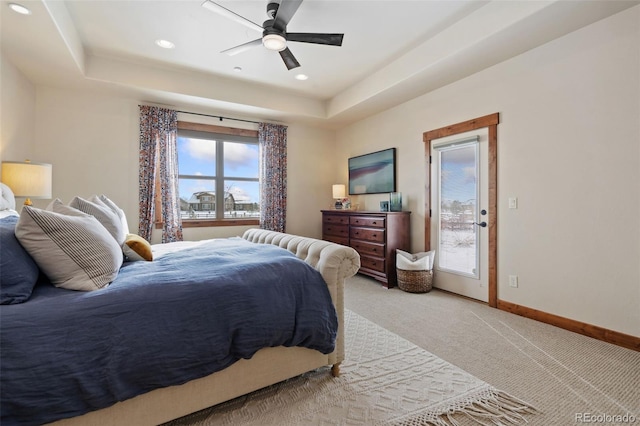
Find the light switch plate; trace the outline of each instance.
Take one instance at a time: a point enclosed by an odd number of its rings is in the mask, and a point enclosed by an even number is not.
[[[516,275],[509,275],[509,286],[512,287],[517,288],[518,286],[518,276]]]

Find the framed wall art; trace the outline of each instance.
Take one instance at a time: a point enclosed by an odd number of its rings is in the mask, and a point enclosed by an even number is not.
[[[396,188],[395,169],[396,159],[396,148],[388,149],[354,157],[348,159],[349,183],[349,194],[353,195],[366,194],[386,193],[395,192]]]

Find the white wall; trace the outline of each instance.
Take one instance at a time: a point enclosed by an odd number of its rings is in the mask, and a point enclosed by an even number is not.
[[[338,131],[337,139],[344,170],[348,157],[390,147],[398,147],[398,189],[408,201],[403,208],[412,211],[412,247],[416,251],[424,248],[424,199],[425,189],[423,132],[496,112],[500,113],[501,123],[498,127],[498,296],[503,300],[640,337],[640,132],[640,10],[638,6],[561,38],[482,72]],[[358,197],[367,209],[377,210],[380,197],[372,195]],[[507,283],[509,274],[519,274],[519,288],[510,288]],[[507,210],[507,197],[518,196],[518,210]]]
[[[2,55],[0,61],[0,161],[22,161],[29,159],[35,162],[44,162],[44,158],[39,158],[31,151],[35,135],[34,119],[35,115],[36,91],[34,86],[20,72],[17,68]]]
[[[332,186],[340,163],[333,161],[334,151],[335,132],[295,124],[291,124],[288,129],[288,187],[287,232],[321,239],[322,231],[322,219],[320,210],[329,208],[333,205],[332,200]]]
[[[92,93],[38,86],[37,93],[35,150],[39,156],[52,163],[55,175],[53,183],[53,198],[59,198],[67,204],[75,195],[84,197],[104,193],[125,210],[132,232],[136,232],[138,207],[137,186],[138,138],[138,104],[136,100],[112,97],[99,93]]]
[[[144,101],[98,92],[77,91],[48,87],[37,87],[37,94],[35,151],[40,159],[53,163],[55,176],[53,187],[54,196],[68,202],[74,195],[87,196],[97,193],[105,193],[124,209],[133,233],[137,226],[138,202],[138,181],[139,105]],[[334,138],[333,132],[292,124],[288,130],[288,193],[287,232],[316,237],[321,237],[319,210],[330,202],[330,193],[325,202],[319,194],[330,187],[334,170],[330,163],[321,162],[317,158],[326,158],[331,149]],[[214,228],[188,228],[184,231],[185,239],[200,239],[240,235],[248,227],[218,227]],[[198,116],[180,114],[179,119],[200,122],[212,121]],[[229,121],[223,124],[235,127],[248,127],[242,123]],[[160,242],[160,231],[154,231],[153,242]],[[176,106],[182,110],[189,110],[189,106]]]

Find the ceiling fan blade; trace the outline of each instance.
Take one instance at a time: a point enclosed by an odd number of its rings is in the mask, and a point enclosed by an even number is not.
[[[247,19],[224,7],[210,0],[206,0],[200,5],[203,7],[221,15],[235,21],[252,29],[261,32],[263,31],[263,27]]]
[[[303,0],[281,0],[281,1],[275,16],[274,21],[273,27],[281,31],[285,31],[287,25],[299,7]]]
[[[337,46],[341,46],[344,34],[329,34],[307,33],[287,33],[287,40],[290,41],[310,43]]]
[[[296,68],[300,66],[300,64],[296,59],[295,57],[289,49],[290,48],[285,48],[285,49],[279,52],[281,57],[286,65],[288,70],[290,70]]]
[[[241,53],[254,47],[262,45],[262,39],[260,38],[237,46],[222,51],[221,53],[225,53],[230,56],[233,56],[237,54]]]

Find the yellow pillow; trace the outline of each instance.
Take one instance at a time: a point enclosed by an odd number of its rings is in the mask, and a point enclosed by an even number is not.
[[[122,247],[124,255],[126,256],[128,261],[153,261],[153,256],[150,243],[141,237],[135,234],[127,234],[125,241]]]

